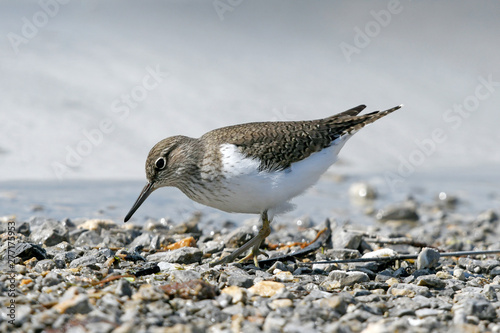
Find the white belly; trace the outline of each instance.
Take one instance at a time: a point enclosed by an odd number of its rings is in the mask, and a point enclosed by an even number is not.
[[[217,191],[203,194],[203,198],[197,198],[200,203],[228,212],[247,213],[259,214],[267,210],[270,218],[275,214],[286,212],[294,207],[288,202],[316,183],[321,175],[337,160],[337,155],[344,144],[351,135],[346,135],[333,142],[331,146],[313,154],[301,161],[291,164],[290,168],[280,171],[259,171],[260,160],[245,158],[234,144],[223,144],[220,148],[225,178],[220,181],[221,192]]]

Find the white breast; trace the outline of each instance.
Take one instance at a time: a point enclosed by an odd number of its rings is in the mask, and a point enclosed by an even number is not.
[[[301,161],[292,164],[290,168],[280,171],[259,171],[260,160],[247,158],[238,150],[237,146],[230,144],[221,144],[220,149],[222,157],[222,169],[226,177],[220,180],[217,193],[213,192],[208,196],[201,203],[229,212],[248,213],[260,214],[267,209],[270,216],[287,211],[293,208],[289,201],[316,183],[321,175],[337,160],[337,155],[344,144],[351,135],[346,135],[334,141],[331,146],[313,154]]]

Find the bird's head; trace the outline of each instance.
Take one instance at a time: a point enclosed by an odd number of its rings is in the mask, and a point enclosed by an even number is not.
[[[125,218],[126,223],[139,207],[153,191],[161,187],[168,186],[172,186],[179,187],[185,180],[185,174],[195,163],[191,160],[195,158],[196,148],[196,140],[185,136],[174,136],[162,140],[155,145],[150,151],[146,160],[145,169],[148,182]]]

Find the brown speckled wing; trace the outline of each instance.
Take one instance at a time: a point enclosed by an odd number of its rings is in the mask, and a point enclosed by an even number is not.
[[[261,162],[260,171],[266,171],[283,170],[287,168],[293,163],[301,160],[331,145],[332,141],[346,134],[352,134],[366,125],[400,108],[400,106],[381,112],[377,111],[365,115],[357,116],[366,106],[362,105],[330,117],[322,119],[307,121],[267,122],[249,123],[221,128],[207,133],[201,139],[215,144],[230,143],[238,146],[245,156],[259,159]]]

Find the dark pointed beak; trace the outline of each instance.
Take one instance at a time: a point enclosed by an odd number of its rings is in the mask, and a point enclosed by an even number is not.
[[[141,193],[136,201],[126,216],[123,222],[127,222],[132,216],[135,212],[140,206],[154,190],[153,183],[154,182],[149,182],[143,189]]]

